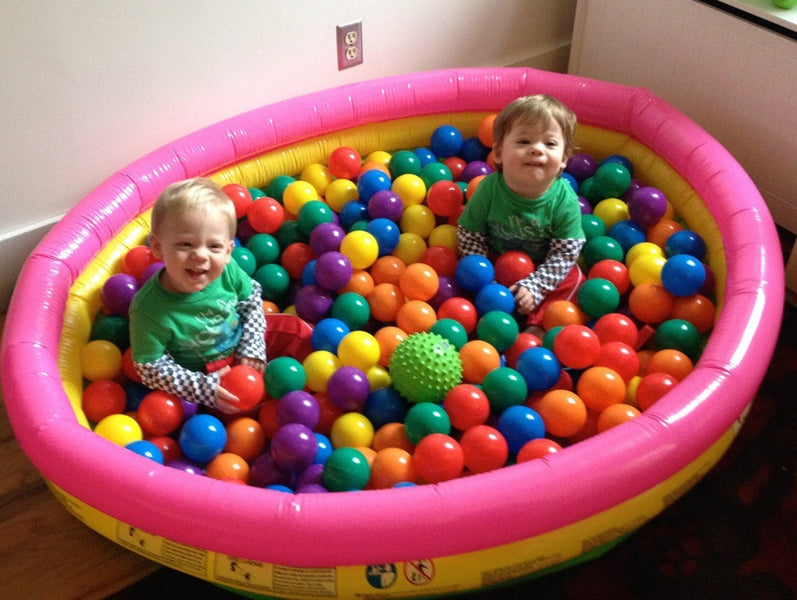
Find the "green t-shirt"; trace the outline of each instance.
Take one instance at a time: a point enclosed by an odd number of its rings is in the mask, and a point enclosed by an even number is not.
[[[239,302],[250,297],[253,289],[252,279],[234,261],[230,261],[220,276],[203,290],[192,293],[176,293],[165,290],[160,283],[160,272],[149,279],[135,295],[130,308],[130,330],[133,361],[139,363],[154,362],[168,352],[176,363],[188,369],[202,371],[206,364],[230,356],[235,350],[242,335],[242,323],[236,308]]]
[[[519,250],[528,254],[537,265],[545,259],[552,239],[585,239],[581,223],[581,211],[577,195],[568,182],[561,178],[556,179],[547,192],[537,199],[527,199],[517,194],[508,187],[502,173],[496,172],[489,175],[481,182],[468,202],[458,222],[463,227],[471,231],[485,234],[491,251],[497,255],[512,250]]]

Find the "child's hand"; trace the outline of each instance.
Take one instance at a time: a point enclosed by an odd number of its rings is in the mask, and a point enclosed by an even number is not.
[[[240,410],[236,405],[239,400],[238,397],[219,385],[216,392],[216,403],[215,407],[222,412],[226,414],[234,414],[240,412]],[[216,371],[218,372],[220,379],[231,370],[231,366],[226,366]]]
[[[533,293],[526,288],[517,284],[514,284],[508,288],[513,293],[516,307],[519,313],[525,315],[530,313],[536,308],[536,304]]]
[[[255,369],[261,373],[261,374],[265,372],[265,362],[259,359],[247,357],[236,357],[236,364],[248,366]]]

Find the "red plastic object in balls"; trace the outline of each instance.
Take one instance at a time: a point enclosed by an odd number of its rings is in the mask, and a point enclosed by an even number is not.
[[[242,411],[248,410],[259,404],[265,398],[265,386],[262,374],[257,370],[251,367],[244,365],[235,365],[226,374],[221,377],[220,382],[221,387],[238,397],[238,401],[235,406]]]
[[[495,262],[495,272],[496,280],[501,284],[508,287],[521,280],[529,276],[534,271],[535,266],[531,258],[526,254],[520,251],[507,251],[500,255]]]

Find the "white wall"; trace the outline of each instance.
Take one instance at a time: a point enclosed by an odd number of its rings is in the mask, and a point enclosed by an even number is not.
[[[87,0],[56,2],[45,0],[7,0],[0,5],[0,131],[0,173],[5,188],[0,225],[0,255],[5,265],[0,276],[0,311],[6,307],[21,262],[54,222],[108,176],[161,145],[218,121],[285,98],[360,80],[440,68],[519,65],[566,71],[576,0],[402,0],[398,2],[293,0],[227,0],[223,2],[192,0]],[[359,19],[363,22],[364,64],[338,72],[334,26]]]

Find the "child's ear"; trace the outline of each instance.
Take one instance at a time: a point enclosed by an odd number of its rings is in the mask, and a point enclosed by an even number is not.
[[[162,260],[163,256],[162,251],[161,241],[157,234],[151,232],[149,236],[149,240],[151,249],[153,254],[158,260]]]
[[[494,144],[492,148],[493,155],[493,159],[495,163],[496,164],[500,164],[502,160],[501,157],[501,148],[499,144]]]

